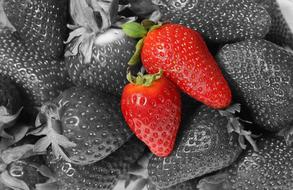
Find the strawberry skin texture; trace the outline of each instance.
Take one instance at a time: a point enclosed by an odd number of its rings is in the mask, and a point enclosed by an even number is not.
[[[123,88],[127,83],[126,77],[128,65],[127,63],[133,53],[135,49],[135,40],[130,38],[123,34],[122,30],[114,29],[109,29],[104,33],[100,34],[94,39],[92,39],[94,44],[92,48],[92,57],[90,57],[90,62],[85,62],[83,56],[80,52],[76,55],[71,55],[65,57],[66,66],[70,77],[75,85],[80,86],[84,86],[99,90],[116,95],[121,95]],[[73,44],[69,43],[67,48],[70,49]]]
[[[130,83],[124,88],[121,100],[121,109],[125,119],[131,130],[135,133],[137,137],[145,143],[155,155],[162,157],[168,156],[172,152],[181,119],[181,104],[180,93],[174,85],[165,78],[161,78],[153,83],[150,87],[140,86]]]
[[[285,49],[274,44],[268,41],[259,39],[257,40],[254,39],[226,45],[220,50],[217,56],[218,62],[226,77],[229,81],[235,97],[239,101],[247,108],[253,121],[262,128],[272,132],[277,132],[290,126],[293,121],[292,115],[293,109],[293,97],[292,93],[293,87],[293,54]]]
[[[4,106],[7,110],[8,113],[12,115],[16,113],[21,107],[22,105],[21,98],[19,90],[13,82],[7,77],[0,75],[0,106]]]
[[[164,188],[162,189],[157,187],[153,184],[148,184],[147,189],[148,190],[197,190],[196,186],[199,180],[196,178],[194,179],[192,179],[175,185],[168,188]]]
[[[213,0],[152,0],[153,3],[158,5],[159,10],[162,14],[161,21],[165,22],[169,22],[182,24],[198,31],[207,39],[214,42],[221,43],[231,41],[239,41],[250,38],[263,38],[268,33],[271,22],[270,14],[262,7],[257,5],[257,3],[252,0],[224,0],[226,1]]]
[[[68,34],[68,30],[66,26],[67,22],[68,12],[68,0],[6,0],[4,2],[4,10],[8,18],[11,23],[19,33],[22,39],[30,50],[34,50],[36,51],[48,59],[58,59],[62,57],[64,53],[64,42]]]
[[[66,71],[64,62],[48,60],[32,51],[26,51],[25,46],[16,34],[7,29],[5,29],[0,32],[0,74],[8,77],[19,86],[21,92],[24,96],[25,100],[24,102],[26,107],[30,109],[34,106],[41,106],[45,102],[49,101],[58,96],[61,91],[68,87],[69,84],[67,72]]]
[[[157,73],[161,68],[164,72],[164,75],[178,86],[183,91],[195,99],[215,109],[220,109],[230,106],[232,96],[230,89],[217,64],[207,47],[201,35],[196,31],[185,27],[185,26],[177,24],[165,24],[159,28],[148,33],[145,39],[141,54],[142,62],[146,69],[150,73]]]
[[[87,165],[82,166],[69,163],[63,160],[57,159],[50,151],[46,157],[46,161],[49,167],[55,172],[59,185],[62,190],[112,190],[119,179],[124,175],[126,175],[131,165],[135,163],[142,155],[145,149],[144,144],[134,137],[133,137],[120,148],[116,151],[104,159],[98,162]]]
[[[275,43],[282,46],[289,46],[292,50],[293,48],[293,33],[291,30],[289,25],[283,15],[281,9],[277,0],[257,0],[256,2],[265,8],[270,15],[271,17],[271,25],[270,30],[266,37],[266,39]]]
[[[44,183],[48,180],[48,178],[42,175],[38,170],[37,166],[39,166],[44,165],[44,161],[42,157],[40,156],[33,156],[28,158],[15,161],[8,165],[8,169],[9,173],[11,176],[23,181],[27,184],[30,189],[35,189],[35,185],[37,184]]]
[[[181,129],[177,137],[176,144],[172,153],[168,157],[162,158],[155,156],[151,156],[148,166],[148,172],[151,182],[159,188],[167,188],[194,178],[200,177],[204,175],[224,168],[232,164],[238,157],[241,154],[242,150],[238,143],[236,136],[234,134],[228,133],[227,129],[228,119],[220,114],[217,110],[212,109],[203,105],[190,114],[188,118],[187,115],[182,122]]]
[[[257,144],[259,148],[259,152],[255,152],[251,149],[247,150],[244,154],[241,155],[238,161],[231,166],[215,175],[202,179],[199,183],[200,190],[245,190],[249,189],[258,190],[291,190],[293,187],[293,174],[292,170],[293,166],[293,151],[292,147],[286,145],[285,141],[274,137],[267,136],[259,140]]]
[[[69,154],[72,161],[81,165],[88,164],[101,160],[124,144],[132,135],[132,134],[124,122],[123,117],[119,109],[117,109],[119,102],[118,98],[104,93],[78,87],[73,87],[64,91],[61,95],[54,99],[53,103],[58,106],[63,133],[69,140],[77,144],[77,147],[65,149],[68,154]]]

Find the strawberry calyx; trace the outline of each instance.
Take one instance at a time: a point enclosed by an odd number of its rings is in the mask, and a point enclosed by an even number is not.
[[[16,31],[15,27],[11,24],[6,15],[4,11],[3,6],[4,0],[0,0],[0,31],[6,29],[8,29],[14,32],[15,31]]]
[[[239,113],[240,113],[241,107],[240,109],[240,104],[235,104],[224,110],[219,110],[219,112],[220,114],[228,119],[228,122],[227,127],[228,133],[237,133],[238,135],[238,140],[239,144],[242,149],[246,149],[247,146],[245,144],[245,139],[249,142],[252,147],[253,147],[254,151],[258,152],[258,148],[253,138],[256,138],[257,136],[252,134],[251,131],[246,131],[240,121],[242,120],[240,118],[235,116],[236,112]]]
[[[7,133],[5,130],[6,129],[13,127],[23,108],[22,106],[16,113],[12,115],[8,113],[8,111],[5,106],[0,106],[0,137],[6,138],[9,139],[13,139],[13,136]]]
[[[137,64],[139,62],[140,58],[141,51],[143,46],[144,40],[148,33],[160,27],[161,27],[162,23],[156,23],[150,20],[144,20],[140,23],[134,22],[129,22],[122,25],[122,29],[126,35],[132,38],[137,39],[141,39],[137,42],[135,52],[131,58],[128,63],[128,65],[132,66]]]
[[[131,74],[131,72],[130,71],[127,75],[127,80],[131,83],[136,85],[149,87],[150,86],[154,83],[153,82],[158,80],[162,77],[163,73],[162,69],[159,69],[161,70],[157,73],[153,74],[147,74],[145,75],[141,72],[138,73],[136,77]]]
[[[37,153],[33,152],[34,145],[30,144],[26,144],[21,146],[10,148],[2,152],[0,160],[1,160],[1,166],[0,183],[4,184],[4,186],[14,189],[23,190],[30,190],[30,189],[26,183],[22,180],[21,180],[16,177],[21,177],[23,174],[23,168],[13,164],[14,163],[21,160],[21,159],[30,158],[28,157],[39,155],[39,153]],[[54,175],[47,166],[43,165],[33,164],[29,164],[29,166],[34,168],[42,175],[48,179],[45,183],[41,184],[36,184],[36,190],[48,190],[47,186],[51,187],[48,189],[55,190],[59,189],[56,187],[58,187],[55,183],[56,180]]]
[[[48,147],[51,145],[52,150],[54,154],[57,158],[61,157],[68,162],[72,162],[69,157],[68,157],[64,151],[64,149],[69,148],[76,147],[77,145],[69,140],[68,138],[63,135],[62,134],[62,130],[58,106],[52,103],[47,103],[42,106],[41,111],[37,117],[36,122],[36,124],[40,124],[35,130],[27,134],[38,136],[44,136],[37,141],[34,146],[33,151],[38,153],[42,152],[46,152]],[[45,117],[45,123],[41,122],[41,117]]]
[[[4,184],[4,186],[14,189],[25,190],[30,190],[30,189],[27,184],[23,181],[11,176],[8,172],[9,171],[5,171],[0,174],[0,183]]]
[[[70,3],[70,13],[73,20],[76,26],[84,27],[94,32],[101,32],[111,26],[112,22],[115,18],[115,13],[118,12],[118,1],[116,0],[112,0],[106,3],[102,1],[90,0],[71,0]]]
[[[7,149],[11,146],[23,139],[26,135],[30,128],[31,127],[26,125],[20,124],[16,124],[14,127],[9,130],[9,133],[14,137],[10,139],[4,138],[2,138],[0,142],[0,153],[2,154],[3,151]]]
[[[199,190],[221,190],[232,189],[232,185],[228,180],[228,178],[229,174],[224,172],[225,173],[219,173],[213,176],[211,176],[201,179],[198,184],[197,187]]]
[[[151,184],[152,184],[149,177],[147,167],[152,154],[148,153],[141,158],[135,163],[131,166],[128,172],[128,174],[124,184],[125,189],[127,189],[127,188],[130,183],[131,182],[135,184],[133,188],[134,189],[143,189],[147,186]]]
[[[73,25],[68,25],[68,27],[71,31],[68,38],[65,42],[65,44],[70,44],[68,48],[65,53],[65,57],[75,56],[79,54],[81,60],[85,63],[90,63],[93,54],[92,49],[96,38],[100,35],[104,33],[112,26],[120,26],[126,22],[133,21],[133,18],[119,19],[117,16],[119,7],[118,0],[103,1],[89,0],[71,0],[70,3],[70,13],[74,23]]]
[[[114,18],[113,13],[118,11],[118,7],[117,0],[114,0],[107,4],[100,1],[90,0],[89,1],[85,0],[71,0],[70,3],[70,10],[71,16],[74,22],[74,25],[68,25],[68,28],[73,31],[69,35],[68,39],[65,42],[65,44],[73,43],[72,44],[65,53],[65,57],[74,56],[80,53],[83,58],[85,63],[89,63],[91,61],[92,53],[92,47],[96,37],[100,33],[102,33],[110,27],[112,23]],[[110,12],[106,11],[110,9]]]
[[[286,143],[288,146],[292,146],[293,142],[293,127],[291,126],[289,127],[287,127],[278,132],[278,134],[277,135],[284,138]]]

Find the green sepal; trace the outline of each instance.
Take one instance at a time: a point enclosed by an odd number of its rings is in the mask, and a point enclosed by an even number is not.
[[[129,22],[127,23],[126,23],[122,25],[122,29],[126,35],[132,38],[143,38],[145,35],[146,37],[147,31],[144,27],[144,26],[139,23],[135,22]]]
[[[149,32],[153,31],[161,27],[161,25],[156,25],[152,26],[149,30]]]
[[[153,74],[148,74],[144,75],[143,73],[139,72],[137,75],[137,77],[131,76],[133,75],[129,72],[127,75],[127,78],[130,83],[137,85],[144,86],[148,87],[152,85],[154,81],[158,80],[162,77],[163,73],[162,69],[159,69],[161,70],[157,73]]]
[[[133,66],[137,64],[140,60],[140,56],[143,45],[144,39],[146,38],[143,38],[141,39],[137,42],[135,52],[131,58],[128,63],[129,66]]]

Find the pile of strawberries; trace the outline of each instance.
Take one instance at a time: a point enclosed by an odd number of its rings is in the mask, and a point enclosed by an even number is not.
[[[293,34],[283,16],[276,0],[66,0],[0,0],[0,190],[7,190],[170,190],[289,190],[293,189],[293,62]]]

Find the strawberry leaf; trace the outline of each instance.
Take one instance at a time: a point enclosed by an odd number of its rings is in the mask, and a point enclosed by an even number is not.
[[[85,0],[71,0],[70,3],[70,13],[73,20],[76,25],[85,27],[93,31],[98,31],[99,29],[99,27],[97,23],[96,22],[94,12],[93,10]]]
[[[34,145],[30,144],[26,144],[24,145],[12,148],[10,148],[2,152],[1,157],[1,159],[5,162],[3,163],[10,164],[12,162],[22,159],[27,158],[32,156],[41,154],[45,154],[45,152],[41,152],[37,153],[33,152]]]
[[[57,182],[53,182],[49,183],[38,184],[34,185],[36,186],[36,190],[60,190],[60,188]]]
[[[250,131],[246,131],[243,126],[240,122],[241,119],[235,116],[236,112],[240,114],[241,108],[240,104],[235,104],[224,110],[219,110],[220,115],[224,117],[227,117],[228,121],[227,125],[227,129],[228,133],[233,133],[233,132],[238,134],[238,140],[239,144],[242,149],[246,149],[245,140],[246,140],[250,143],[254,150],[255,151],[257,152],[258,150],[257,146],[255,142],[252,138],[254,136]]]
[[[199,190],[216,189],[232,189],[232,187],[230,183],[229,183],[227,179],[229,174],[225,172],[223,173],[219,173],[212,176],[206,177],[200,180],[197,186],[197,187]]]
[[[5,170],[2,174],[1,172],[0,179],[0,183],[4,184],[5,186],[10,188],[14,190],[30,190],[30,189],[27,184],[23,181],[13,177],[9,175],[10,174],[6,171]]]
[[[40,139],[36,142],[34,147],[33,150],[35,152],[41,152],[45,150],[49,147],[51,143],[48,136],[46,136]]]
[[[57,158],[61,157],[68,162],[72,162],[69,158],[64,152],[62,148],[69,148],[77,146],[76,144],[68,140],[68,138],[58,133],[60,128],[60,122],[57,121],[49,116],[47,116],[47,124],[45,124],[42,128],[42,130],[38,129],[30,133],[36,136],[41,136],[45,135],[45,136],[38,140],[34,146],[33,150],[35,151],[33,152],[43,152],[47,151],[47,149],[51,144],[52,149],[54,153]]]
[[[146,36],[147,32],[147,31],[144,27],[144,26],[136,22],[128,22],[130,23],[126,23],[122,25],[122,29],[126,35],[132,38],[142,38]]]
[[[9,114],[7,110],[4,106],[0,106],[0,136],[4,138],[11,139],[13,139],[13,136],[7,133],[4,129],[12,127],[16,121],[16,120],[19,116],[23,108],[20,108],[16,114],[12,115]]]
[[[75,30],[70,33],[68,38],[66,42],[65,40],[65,44],[71,44],[69,49],[66,51],[64,56],[66,57],[78,55],[78,53],[79,53],[85,63],[89,63],[91,61],[92,55],[92,48],[94,41],[96,37],[96,33],[89,31],[87,28],[83,27],[77,27]],[[76,26],[68,25],[73,28]]]
[[[242,149],[246,149],[245,140],[243,139],[246,139],[257,153],[258,149],[257,146],[255,142],[252,138],[252,133],[250,131],[246,131],[242,125],[237,117],[231,117],[229,118],[230,126],[233,128],[228,130],[230,133],[234,132],[238,134],[239,135],[238,138],[239,145],[240,145]]]
[[[149,180],[145,179],[141,178],[141,180],[140,178],[136,184],[133,189],[140,190],[141,190],[147,185],[148,181]]]
[[[285,141],[288,146],[291,146],[293,142],[293,127],[287,127],[289,128],[282,129],[277,135],[285,138]]]
[[[12,139],[2,138],[0,144],[0,152],[1,152],[6,149],[10,146],[18,142],[22,139],[24,138],[30,127],[25,125],[19,124],[10,129],[10,131],[9,131],[13,137]]]

